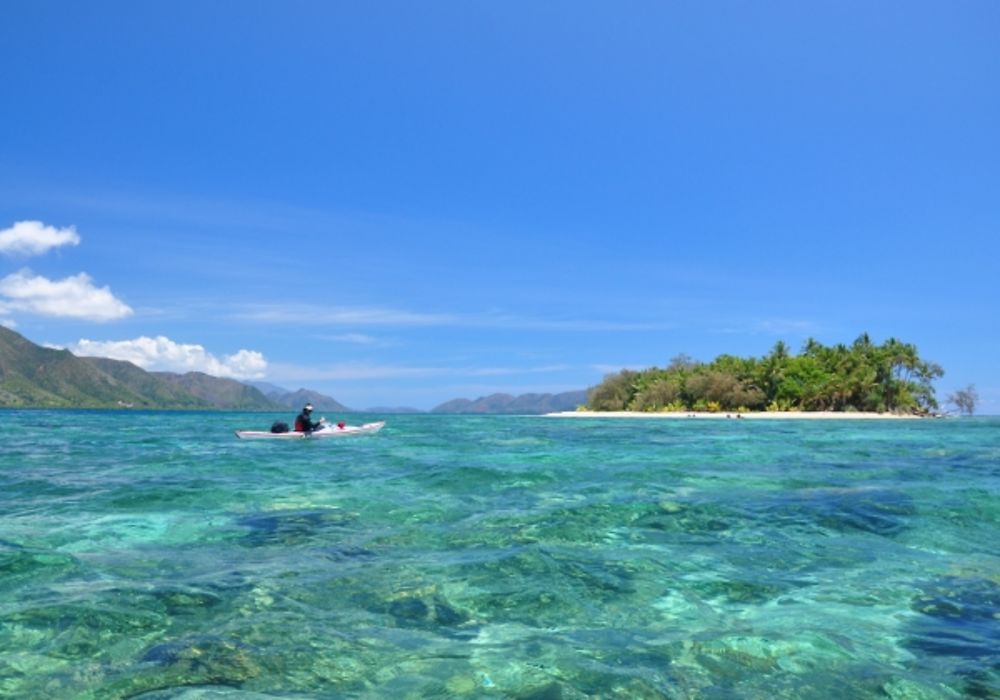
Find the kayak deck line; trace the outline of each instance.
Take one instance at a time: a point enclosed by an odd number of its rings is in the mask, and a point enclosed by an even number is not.
[[[336,438],[372,434],[376,433],[384,427],[385,421],[369,422],[358,426],[328,424],[309,433],[292,431],[281,433],[275,433],[270,431],[250,430],[237,430],[233,432],[240,439],[315,439]]]

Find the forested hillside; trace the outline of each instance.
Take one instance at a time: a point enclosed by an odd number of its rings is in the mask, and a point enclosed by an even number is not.
[[[269,400],[258,390],[235,381],[194,372],[183,374],[148,372],[129,362],[104,358],[78,357],[66,350],[58,350],[39,346],[8,328],[0,327],[0,407],[92,408],[212,409],[267,410],[284,408]]]

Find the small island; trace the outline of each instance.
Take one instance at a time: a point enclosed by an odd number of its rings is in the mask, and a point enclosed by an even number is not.
[[[840,344],[828,347],[810,338],[798,355],[792,354],[786,344],[780,340],[766,356],[745,358],[724,354],[707,363],[698,362],[683,354],[673,358],[666,368],[654,367],[639,371],[624,369],[607,377],[588,392],[588,401],[579,411],[552,415],[650,416],[775,417],[833,418],[840,417],[916,417],[933,415],[938,407],[932,382],[945,373],[938,364],[921,359],[915,346],[892,338],[878,345],[865,332],[850,345]]]

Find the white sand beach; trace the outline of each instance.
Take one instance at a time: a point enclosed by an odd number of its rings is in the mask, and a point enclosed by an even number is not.
[[[743,413],[731,412],[643,412],[617,411],[568,411],[544,414],[549,417],[572,418],[632,418],[655,419],[710,419],[714,420],[723,419],[774,420],[790,419],[801,420],[902,420],[921,419],[923,416],[867,412],[800,411],[750,412]]]

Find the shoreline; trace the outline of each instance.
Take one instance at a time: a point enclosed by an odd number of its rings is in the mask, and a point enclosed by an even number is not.
[[[567,411],[543,414],[547,417],[572,418],[630,418],[653,419],[708,419],[787,420],[918,420],[935,416],[904,415],[898,414],[866,412],[800,411],[750,412],[743,413],[731,412],[696,412],[692,411],[670,412],[595,411]]]

